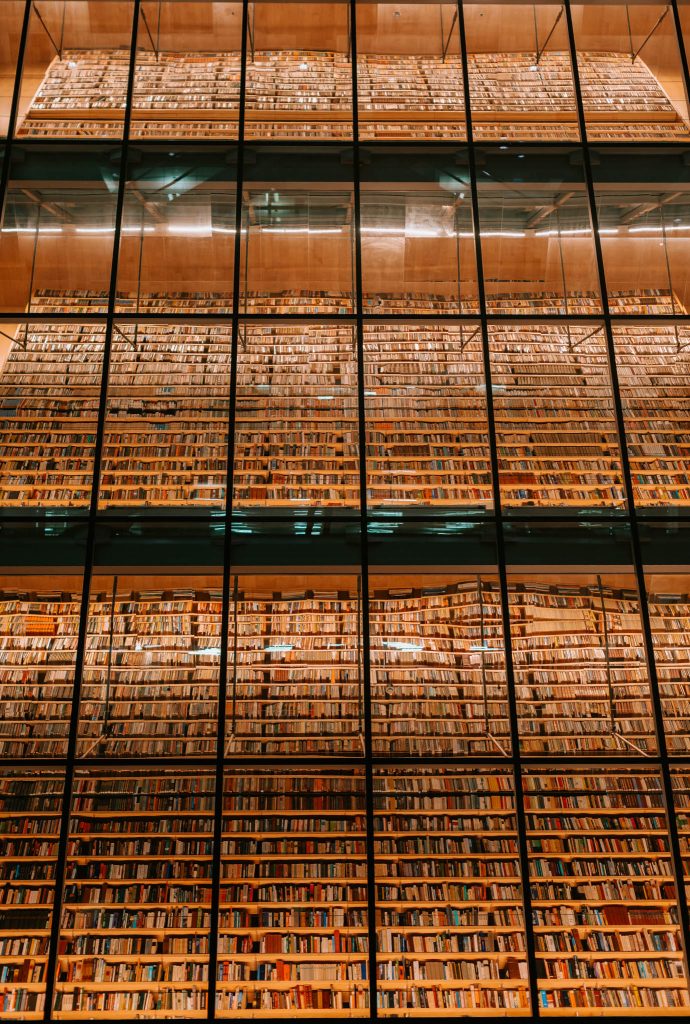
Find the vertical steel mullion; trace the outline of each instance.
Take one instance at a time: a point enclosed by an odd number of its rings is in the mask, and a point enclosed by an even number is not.
[[[77,650],[75,661],[67,754],[67,763],[55,875],[55,886],[46,974],[44,1020],[49,1021],[52,1016],[61,915],[64,892],[65,874],[71,803],[75,770],[80,700],[84,666],[89,609],[91,579],[94,566],[96,534],[96,517],[98,498],[101,453],[103,440],[110,351],[110,343],[112,338],[121,228],[127,167],[129,127],[131,115],[140,0],[134,0],[133,6],[126,107],[121,148],[108,307],[104,345],[97,430],[95,442],[93,478],[84,560],[84,567]]]
[[[376,882],[374,789],[369,600],[368,524],[365,396],[364,376],[365,372],[363,319],[363,288],[361,234],[361,186],[359,140],[357,17],[357,0],[349,0],[351,37],[350,46],[352,69],[353,195],[354,268],[357,364],[359,476],[360,510],[360,564],[362,598],[361,637],[363,688],[366,832],[367,860],[367,880],[369,1013],[371,1020],[378,1017],[376,908]]]
[[[483,261],[480,233],[480,217],[472,120],[469,69],[464,18],[463,0],[457,0],[458,22],[462,60],[463,89],[468,147],[470,190],[472,209],[474,246],[476,265],[485,387],[487,423],[490,451],[495,524],[496,547],[501,597],[501,611],[506,669],[507,693],[511,742],[511,765],[514,783],[519,860],[522,879],[522,895],[531,1013],[535,1018],[538,1014],[537,966],[533,928],[530,877],[520,753],[520,742],[510,628],[510,615],[503,530],[503,518],[500,487],[495,414],[493,402],[492,380]]]
[[[231,346],[229,374],[228,437],[227,446],[225,523],[223,562],[221,634],[215,775],[214,831],[209,946],[209,965],[207,1019],[215,1021],[217,1010],[218,952],[219,943],[225,758],[227,703],[228,659],[232,542],[232,523],[236,404],[236,385],[239,336],[241,237],[243,215],[242,200],[244,168],[244,111],[246,88],[247,45],[248,27],[248,0],[242,0],[241,47],[235,199],[235,221],[232,305]]]
[[[564,0],[567,28],[571,55],[580,129],[583,145],[583,169],[590,210],[590,217],[604,317],[604,328],[619,443],[621,463],[627,502],[634,572],[637,587],[657,745],[657,762],[661,772],[666,809],[672,864],[677,893],[687,982],[690,978],[688,959],[690,948],[690,915],[684,879],[683,861],[677,824],[674,812],[673,791],[664,729],[663,710],[658,681],[651,624],[647,599],[642,551],[640,543],[632,477],[627,446],[625,422],[616,362],[616,357],[606,279],[589,145],[587,140],[586,121],[576,56],[576,43],[569,0]]]
[[[0,227],[4,222],[5,208],[11,164],[11,153],[17,119],[24,63],[32,6],[32,0],[25,0],[25,5],[19,44],[8,126],[7,135],[0,173]]]

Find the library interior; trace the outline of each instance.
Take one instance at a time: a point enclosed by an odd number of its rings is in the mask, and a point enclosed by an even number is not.
[[[690,2],[439,2],[354,0],[0,0],[0,1013],[13,1022],[377,1018],[690,1018]]]

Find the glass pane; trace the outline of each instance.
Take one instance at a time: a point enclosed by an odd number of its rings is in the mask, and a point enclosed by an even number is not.
[[[529,1015],[529,994],[514,788],[510,774],[503,769],[413,768],[374,769],[374,812],[377,915],[377,981],[380,1015],[388,1017],[468,1016],[472,1017]]]
[[[623,573],[570,572],[550,567],[550,572],[510,572],[508,581],[514,668],[521,748],[525,753],[643,755],[656,749],[652,708],[638,598],[633,574]]]
[[[2,974],[0,1005],[5,1019],[43,1019],[44,1014],[46,978],[55,887],[64,781],[64,771],[44,770],[4,769],[0,770],[0,869],[2,933],[0,937],[0,970]]]
[[[88,312],[106,308],[111,271],[115,222],[119,149],[108,146],[31,144],[13,145],[9,181],[0,240],[0,312]]]
[[[646,326],[614,324],[613,331],[635,503],[638,510],[690,505],[690,332],[684,324],[667,324],[651,321]]]
[[[100,138],[121,138],[123,134],[132,31],[133,4],[128,0],[45,0],[32,4],[22,75],[17,135],[30,137],[81,138],[88,136]]]
[[[364,775],[360,769],[286,769],[226,772],[224,784],[217,1009],[219,1017],[363,1017],[369,1015],[368,954],[367,877]]]
[[[242,4],[217,0],[187,0],[183,3],[172,0],[143,0],[140,9],[130,138],[189,138],[221,136],[226,139],[237,138],[240,75]]]
[[[101,386],[102,363],[106,329],[104,324],[33,321],[22,325],[4,323],[0,328],[0,437],[2,452],[0,459],[0,498],[5,508],[87,508],[90,502]],[[51,293],[39,295],[35,303],[46,313],[68,311],[79,308],[80,297],[75,293]]]
[[[539,973],[540,1014],[547,1016],[587,1014],[600,1017],[609,1014],[638,1015],[652,1011],[655,1016],[678,1014],[688,1005],[687,981],[678,920],[678,907],[661,781],[652,771],[619,769],[529,771],[524,781],[533,912]]]
[[[101,507],[140,507],[163,506],[219,508],[224,506],[227,462],[231,349],[232,333],[230,324],[216,326],[158,321],[116,324],[112,337],[100,490]]]
[[[351,151],[337,149],[285,147],[246,151],[246,161],[241,258],[242,293],[241,312],[253,314],[335,314],[353,312],[354,271],[353,256],[353,206]]]
[[[261,1],[250,5],[248,25],[245,138],[343,139],[352,138],[352,85],[349,8],[346,2],[320,3],[274,3]]]
[[[596,141],[688,139],[690,133],[687,99],[671,5],[632,2],[628,4],[579,4],[571,7],[588,138]]]
[[[495,575],[410,574],[372,575],[369,600],[374,754],[448,755],[466,753],[508,754],[510,746],[504,647],[499,585]]]
[[[492,494],[481,336],[479,325],[379,324],[364,327],[365,401],[367,424],[367,447],[368,503],[370,508],[385,506],[450,506],[456,508],[491,508]]]
[[[0,756],[7,758],[37,757],[41,758],[66,757],[71,711],[82,585],[82,576],[74,574],[35,576],[8,574],[0,577],[0,630],[2,637],[0,649]]]
[[[361,240],[364,314],[439,313],[476,312],[478,308],[476,267],[467,157],[463,152],[436,149],[431,156],[428,150],[372,147],[362,151]]]
[[[507,508],[590,507],[624,507],[625,498],[604,330],[600,325],[561,324],[519,324],[489,327],[489,333],[500,480],[503,499]]]
[[[633,150],[611,152],[597,151],[594,164],[595,189],[604,264],[611,312],[621,315],[685,314],[690,305],[690,171],[683,151],[675,149],[646,151],[638,146]]]
[[[9,120],[17,69],[19,46],[25,4],[23,0],[6,0],[0,7],[0,137],[6,136],[9,129]]]
[[[487,308],[488,312],[523,315],[556,314],[587,314],[600,312],[599,285],[588,203],[580,166],[580,154],[570,150],[555,149],[524,152],[518,147],[505,144],[479,153],[478,193]]]
[[[131,146],[125,197],[118,277],[117,309],[122,312],[187,313],[232,313],[233,272],[235,243],[235,213],[234,150],[184,148],[174,151],[157,147],[143,149]]]
[[[359,2],[357,6],[358,112],[360,139],[433,139],[466,138],[463,84],[457,11],[451,4],[404,4]]]
[[[647,596],[653,640],[655,661],[663,713],[666,743],[669,754],[684,755],[690,750],[690,577],[676,566],[669,566],[669,571],[648,571],[646,577]]]
[[[215,576],[117,575],[98,574],[92,579],[80,712],[78,756],[133,756],[147,758],[211,754],[215,751],[222,602],[220,578]]]
[[[237,401],[234,444],[233,508],[359,508],[357,359],[354,330],[350,325],[249,324],[240,326],[237,378]]]
[[[199,768],[195,772],[108,768],[77,771],[73,791],[53,1014],[59,1019],[155,1018],[170,1017],[202,1018],[207,1016],[208,963],[215,775]]]
[[[235,576],[232,583],[227,700],[227,753],[259,755],[363,754],[363,683],[361,659],[361,600],[358,577],[329,573],[323,576],[293,575]]]
[[[578,140],[579,132],[566,22],[563,5],[539,3],[532,5],[509,3],[476,4],[464,3],[464,10],[473,130],[475,140]]]

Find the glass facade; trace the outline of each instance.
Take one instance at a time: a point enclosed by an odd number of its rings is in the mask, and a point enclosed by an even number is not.
[[[8,1020],[212,1019],[690,1016],[690,116],[690,7],[672,4],[547,4],[245,3],[199,0],[6,0],[0,8],[0,1008]]]

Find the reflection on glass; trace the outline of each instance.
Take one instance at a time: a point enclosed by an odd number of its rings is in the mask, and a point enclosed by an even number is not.
[[[509,578],[511,631],[521,747],[525,753],[602,754],[640,756],[656,748],[638,597],[633,576],[623,573],[570,573],[554,571],[554,575],[512,572]]]
[[[363,750],[363,689],[360,642],[361,598],[358,577],[329,574],[325,576],[234,576],[231,601],[226,753],[230,754],[277,755],[361,754]]]
[[[288,769],[248,772],[227,770],[224,781],[217,995],[216,1012],[222,1018],[255,1016],[324,1017],[367,1017],[369,1003],[365,783],[363,771],[346,768]]]
[[[571,7],[579,73],[588,138],[596,141],[687,139],[690,134],[687,99],[671,5],[636,3],[628,4],[579,4]]]
[[[510,774],[503,769],[413,768],[375,768],[374,773],[374,811],[377,918],[377,983],[380,1015],[388,1017],[422,1017],[434,1014],[467,1017],[528,1015],[530,1006],[514,788]]]
[[[529,770],[524,778],[528,852],[539,979],[540,1013],[545,1016],[582,1015],[676,1015],[688,1006],[687,981],[679,923],[678,895],[674,878],[664,797],[660,776],[646,769]]]
[[[648,321],[646,326],[614,324],[613,329],[618,374],[635,502],[638,509],[690,505],[690,332],[685,325]]]
[[[65,575],[61,577],[5,575],[0,580],[0,705],[2,709],[0,720],[0,755],[7,758],[36,757],[66,757],[71,709],[74,666],[76,655],[82,580],[80,575]]]
[[[193,147],[176,150],[132,148],[125,195],[118,278],[117,310],[124,312],[231,313],[235,233],[235,186],[231,164],[234,151],[199,150]]]
[[[192,577],[98,575],[92,580],[80,711],[78,756],[137,756],[144,758],[213,753],[215,746],[220,649],[221,579],[196,575]]]
[[[465,138],[464,97],[457,12],[451,4],[404,4],[360,2],[357,8],[358,103],[359,137],[363,139],[434,139]]]
[[[237,378],[237,402],[235,428],[234,508],[281,506],[291,508],[341,506],[359,508],[357,393],[357,360],[353,327],[336,324],[315,326],[269,325],[244,324],[240,327]]]
[[[452,576],[446,575],[375,575],[371,577],[369,602],[374,753],[385,754],[446,755],[464,753],[508,754],[510,747],[502,621],[498,579],[490,575]]]
[[[214,326],[158,321],[116,325],[112,338],[100,491],[100,506],[193,506],[216,507],[224,505],[228,441],[231,325]]]
[[[364,329],[365,401],[367,425],[367,483],[369,507],[407,505],[467,507],[491,507],[492,496],[481,338],[479,325],[415,325],[368,324]]]
[[[134,138],[158,137],[177,138],[214,137],[237,138],[240,78],[242,4],[220,0],[188,0],[184,4],[171,0],[143,0],[140,7],[131,127],[130,136]]]
[[[107,769],[77,770],[72,798],[53,1012],[56,1019],[180,1016],[198,1018],[207,1016],[208,967],[215,777],[206,770],[182,771],[121,770]]]
[[[621,507],[625,502],[615,414],[603,327],[596,325],[517,325],[489,327],[489,333],[500,480],[503,499],[507,507]]]
[[[112,263],[119,151],[109,146],[66,146],[27,144],[13,147],[9,181],[0,240],[0,312],[70,313],[105,311]]]
[[[131,0],[99,0],[96,5],[86,0],[42,0],[31,4],[31,15],[23,64],[17,134],[21,136],[49,138],[121,138],[123,134],[132,29],[133,5]]]
[[[0,366],[0,497],[5,507],[67,508],[88,507],[91,496],[105,332],[105,324],[32,322],[24,325],[2,324]],[[76,308],[78,297],[49,294],[39,298],[41,308],[47,313]]]
[[[249,139],[276,138],[305,139],[344,139],[352,137],[352,84],[349,12],[347,3],[303,3],[296,6],[261,1],[249,7],[247,51],[245,138]]]
[[[2,821],[0,840],[0,905],[3,922],[0,964],[3,979],[2,1004],[5,1019],[42,1019],[43,1012],[60,831],[64,772],[55,770],[36,770],[28,767],[23,770],[3,768],[0,772],[0,814]],[[26,982],[30,971],[31,984]]]
[[[647,596],[653,640],[655,661],[663,713],[667,750],[672,754],[686,754],[690,748],[690,578],[679,571],[664,574],[655,572],[646,574]]]
[[[9,120],[16,75],[20,38],[25,5],[23,0],[6,0],[0,7],[0,62],[0,137],[6,136],[9,129]]]
[[[579,138],[576,104],[566,22],[563,5],[539,3],[531,5],[509,3],[484,5],[466,3],[464,7],[473,131],[476,140],[575,140]]]

